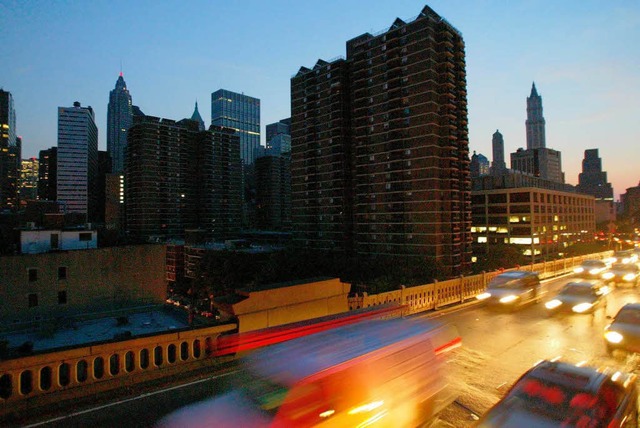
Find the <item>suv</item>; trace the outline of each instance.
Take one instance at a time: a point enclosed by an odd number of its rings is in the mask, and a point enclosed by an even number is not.
[[[637,427],[638,409],[637,405],[638,395],[635,375],[610,369],[599,370],[591,367],[579,366],[564,362],[546,360],[537,364],[522,375],[510,389],[502,400],[492,407],[478,422],[477,427],[545,427],[549,426],[586,427]]]
[[[485,300],[488,304],[502,307],[513,308],[533,302],[539,302],[543,294],[538,274],[534,272],[522,271],[510,271],[498,275],[488,283],[486,291],[476,296],[478,300]]]

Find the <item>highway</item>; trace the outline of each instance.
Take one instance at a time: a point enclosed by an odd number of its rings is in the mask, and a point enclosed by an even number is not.
[[[463,339],[462,347],[452,351],[449,371],[450,379],[459,393],[457,402],[445,409],[432,426],[439,427],[464,427],[473,425],[475,414],[481,414],[499,399],[513,382],[526,370],[539,360],[559,356],[573,362],[585,361],[594,366],[608,365],[635,372],[640,365],[638,356],[622,356],[610,357],[606,355],[602,334],[605,326],[623,304],[640,301],[640,293],[632,288],[617,288],[610,294],[606,313],[548,316],[542,303],[528,306],[513,312],[498,311],[476,304],[459,309],[433,313],[426,315],[456,326]],[[236,368],[230,367],[224,373],[203,375],[182,385],[168,385],[162,389],[141,394],[131,393],[119,400],[75,409],[49,415],[31,415],[19,425],[33,427],[151,427],[162,416],[180,407],[229,390]],[[564,277],[544,284],[549,290],[548,298],[572,278]]]

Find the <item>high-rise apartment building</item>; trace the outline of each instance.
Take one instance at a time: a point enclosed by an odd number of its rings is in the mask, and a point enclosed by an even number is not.
[[[256,228],[264,230],[275,230],[280,231],[289,230],[291,226],[291,169],[289,156],[273,156],[267,155],[256,159],[255,165],[256,183]]]
[[[511,169],[527,173],[545,180],[555,181],[561,183],[565,182],[564,174],[562,170],[561,153],[556,150],[550,149],[546,147],[545,127],[545,120],[543,116],[542,102],[542,98],[538,93],[533,82],[530,96],[527,99],[527,112],[526,129],[527,149],[518,149],[515,153],[511,153]]]
[[[121,72],[118,78],[114,89],[110,91],[107,118],[107,150],[112,160],[112,164],[113,172],[118,173],[124,171],[124,151],[127,144],[127,134],[128,130],[132,124],[133,111],[132,110],[132,98],[127,88]]]
[[[73,107],[58,107],[57,182],[57,199],[64,204],[65,213],[77,213],[83,215],[86,221],[92,221],[96,219],[98,206],[97,202],[98,158],[98,129],[96,125],[94,112],[91,107],[82,107],[80,102],[74,102]]]
[[[13,211],[17,210],[19,204],[18,197],[18,193],[21,164],[21,142],[16,133],[16,114],[12,95],[10,92],[0,89],[0,211]]]
[[[397,18],[387,31],[374,35],[366,33],[347,42],[347,58],[328,62],[320,60],[312,69],[302,67],[292,79],[292,221],[297,242],[310,248],[333,249],[373,256],[401,256],[413,261],[438,264],[450,273],[464,272],[469,268],[471,249],[470,177],[468,143],[465,58],[464,43],[461,33],[426,5],[418,17],[408,23]]]
[[[132,237],[144,240],[152,238],[160,240],[184,239],[186,229],[202,229],[207,239],[222,239],[234,236],[240,230],[241,196],[241,166],[239,150],[239,138],[232,129],[213,126],[207,131],[199,131],[199,122],[186,119],[179,121],[148,116],[135,118],[134,124],[130,129],[126,156],[127,166],[124,179],[126,229]]]
[[[256,98],[223,89],[219,89],[211,94],[211,125],[234,129],[240,138],[240,153],[242,161],[246,165],[252,165],[255,159],[255,153],[260,145],[260,100]]]
[[[39,155],[38,191],[38,199],[42,200],[55,201],[57,200],[57,147],[52,147],[45,150],[40,150]]]

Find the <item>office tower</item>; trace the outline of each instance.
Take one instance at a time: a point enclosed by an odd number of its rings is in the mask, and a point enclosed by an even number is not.
[[[37,158],[23,159],[21,165],[20,192],[19,190],[21,205],[24,201],[25,206],[27,200],[37,200],[38,196],[37,191],[38,186],[39,162]]]
[[[274,123],[266,125],[266,146],[263,155],[278,156],[284,153],[290,153],[291,149],[291,135],[290,127],[291,119],[289,118]]]
[[[533,82],[530,96],[527,99],[527,114],[526,127],[527,149],[546,148],[545,133],[545,120],[543,116],[542,99],[538,94],[534,83]]]
[[[418,17],[408,23],[397,18],[387,31],[374,35],[366,33],[347,42],[347,58],[329,63],[321,60],[311,69],[302,67],[292,79],[292,217],[296,241],[305,247],[349,251],[351,246],[358,255],[403,257],[409,263],[424,262],[439,266],[450,273],[464,272],[469,268],[471,249],[470,221],[470,189],[464,40],[461,33],[426,5]]]
[[[127,88],[121,72],[118,78],[114,89],[110,91],[107,118],[107,150],[112,160],[112,164],[113,172],[122,172],[124,169],[124,152],[127,142],[127,134],[128,130],[132,124],[132,118],[133,114],[132,107],[132,98]]]
[[[598,154],[598,149],[587,149],[584,153],[584,158],[582,162],[582,171],[579,175],[579,183],[576,187],[577,192],[594,196],[595,197],[596,217],[596,223],[599,224],[615,221],[616,217],[613,196],[613,189],[610,183],[607,182],[607,173],[602,170],[602,164],[601,159]]]
[[[534,83],[530,95],[527,99],[527,118],[526,122],[527,144],[527,150],[520,148],[514,153],[511,153],[511,169],[527,173],[540,178],[561,183],[565,183],[565,177],[562,171],[561,152],[546,147],[545,134],[545,121],[542,115],[542,98],[537,91]]]
[[[256,149],[260,146],[260,100],[256,98],[237,93],[223,89],[219,89],[211,94],[211,125],[234,129],[240,138],[240,153],[243,164],[250,165],[254,163]]]
[[[255,165],[256,175],[256,228],[264,230],[289,230],[291,225],[291,169],[289,156],[264,156],[256,159]]]
[[[474,151],[473,155],[471,156],[470,167],[470,177],[474,178],[486,175],[488,175],[490,170],[490,164],[487,158],[483,154],[478,154]]]
[[[196,121],[199,125],[199,131],[205,131],[205,125],[203,120],[198,110],[198,104],[196,100],[195,104],[195,108],[191,118],[192,121]]]
[[[213,126],[207,131],[199,131],[199,122],[186,119],[177,121],[149,116],[135,118],[129,133],[129,141],[126,152],[127,167],[124,179],[125,210],[126,228],[131,237],[142,240],[157,240],[184,239],[186,229],[203,229],[206,237],[210,239],[223,239],[236,234],[240,227],[241,193],[239,138],[232,129]]]
[[[0,89],[0,212],[5,211],[15,211],[18,207],[18,194],[21,157],[21,143],[16,132],[16,116],[12,94],[10,92]]]
[[[502,135],[497,129],[492,138],[492,148],[493,158],[490,171],[492,175],[498,176],[503,174],[507,172],[506,164],[504,159],[504,140]]]
[[[82,107],[80,102],[74,102],[73,107],[58,107],[57,184],[57,200],[63,203],[65,212],[80,214],[84,221],[94,221],[97,215],[98,143],[98,129],[96,125],[94,112],[91,107]]]
[[[38,199],[42,200],[55,201],[57,200],[57,147],[52,147],[45,150],[40,150],[39,155],[38,190]]]

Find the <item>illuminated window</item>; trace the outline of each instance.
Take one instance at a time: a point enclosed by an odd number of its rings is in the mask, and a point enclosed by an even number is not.
[[[511,223],[516,223],[520,222],[520,218],[517,216],[510,216],[509,221]]]
[[[477,242],[480,243],[486,243],[487,241],[487,237],[486,237],[480,236],[482,237],[478,237]]]
[[[513,237],[509,239],[509,243],[519,245],[530,245],[532,242],[532,238],[529,237],[525,238],[517,238]]]

